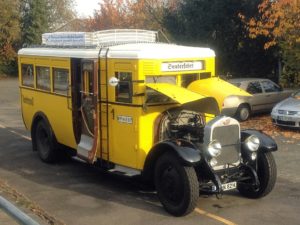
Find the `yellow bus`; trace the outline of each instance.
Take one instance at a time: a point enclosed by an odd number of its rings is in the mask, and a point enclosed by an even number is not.
[[[43,35],[43,44],[38,47],[23,48],[18,52],[21,105],[23,120],[27,129],[31,131],[33,150],[37,152],[43,161],[50,163],[58,159],[60,152],[67,149],[80,158],[90,163],[100,166],[108,171],[130,176],[141,176],[154,185],[163,206],[170,213],[176,216],[186,215],[195,208],[200,193],[221,194],[226,190],[237,189],[245,197],[258,198],[264,196],[272,190],[276,179],[276,166],[271,152],[277,149],[276,143],[266,135],[254,130],[241,131],[239,123],[235,119],[218,114],[222,96],[212,93],[205,94],[205,88],[194,88],[204,80],[211,79],[216,83],[220,79],[215,77],[215,52],[208,48],[190,47],[158,42],[158,32],[153,31],[124,29],[100,31],[91,33],[81,32],[48,33]],[[235,92],[235,87],[231,86],[227,92]]]

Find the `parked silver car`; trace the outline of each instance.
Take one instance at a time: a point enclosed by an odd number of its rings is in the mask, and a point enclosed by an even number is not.
[[[271,113],[273,123],[274,123],[281,126],[295,127],[300,128],[300,90],[299,90],[295,92],[290,96],[290,97],[276,104]]]
[[[274,82],[268,79],[256,78],[238,78],[234,79],[227,80],[232,84],[246,91],[253,96],[249,98],[244,98],[240,99],[239,104],[237,107],[236,116],[239,120],[243,121],[248,119],[251,113],[257,112],[270,111],[275,104],[290,96],[293,91],[291,90],[284,90]],[[224,106],[225,112],[227,107],[224,100]],[[229,104],[229,99],[227,101]]]

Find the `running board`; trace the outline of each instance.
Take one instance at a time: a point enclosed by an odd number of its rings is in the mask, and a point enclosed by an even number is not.
[[[88,158],[89,154],[89,151],[91,151],[93,147],[94,140],[93,138],[86,135],[82,134],[80,139],[80,143],[78,145],[77,150],[77,154],[81,156],[83,156],[87,158]]]
[[[113,169],[107,170],[110,172],[119,174],[124,175],[130,177],[136,176],[141,174],[141,171],[139,170],[133,169],[131,168],[118,165],[116,165]]]

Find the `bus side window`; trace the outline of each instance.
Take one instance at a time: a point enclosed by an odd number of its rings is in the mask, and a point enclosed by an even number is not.
[[[42,67],[38,66],[36,67],[37,83],[37,88],[40,89],[50,91],[50,68],[48,67]]]
[[[132,103],[132,73],[128,72],[116,72],[115,75],[119,80],[119,84],[116,87],[116,101],[119,102]]]
[[[68,85],[69,70],[65,69],[55,68],[53,68],[53,91],[60,94],[67,95]]]
[[[22,64],[21,67],[22,84],[22,85],[32,87],[34,87],[34,80],[33,65],[31,64]]]

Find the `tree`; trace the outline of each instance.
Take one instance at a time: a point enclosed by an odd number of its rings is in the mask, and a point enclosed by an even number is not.
[[[49,13],[50,16],[48,21],[49,25],[51,31],[55,31],[58,28],[72,20],[76,17],[74,10],[74,0],[47,0],[48,7]]]
[[[165,12],[164,23],[165,27],[175,40],[181,43],[212,48],[216,51],[217,59],[217,71],[220,75],[229,73],[241,76],[256,76],[265,75],[271,73],[275,63],[274,58],[270,51],[266,52],[258,47],[263,38],[254,40],[247,37],[247,31],[240,19],[238,15],[242,12],[247,15],[252,16],[256,14],[257,5],[259,4],[259,0],[250,1],[232,0],[199,0],[195,1],[183,0],[172,10],[166,7]]]
[[[48,21],[49,15],[50,17],[49,11],[46,0],[24,0],[21,4],[21,31],[22,43],[25,47],[26,46],[34,44],[41,44],[41,34],[48,31],[50,27]]]
[[[269,37],[264,46],[266,50],[267,49],[274,46],[282,41],[284,41],[291,45],[295,43],[300,42],[300,5],[298,0],[278,0],[276,1],[264,0],[259,4],[258,9],[259,13],[257,17],[253,17],[248,21],[246,21],[249,31],[249,35],[251,38],[255,38],[259,36]],[[245,16],[240,17],[245,21]]]
[[[73,0],[22,0],[20,11],[21,17],[22,44],[24,45],[41,44],[42,33],[54,31],[58,27],[72,19],[75,15],[72,8],[73,6]]]
[[[89,21],[89,26],[90,30],[99,30],[115,28],[123,28],[125,25],[127,20],[128,10],[126,7],[126,5],[128,1],[126,0],[103,0],[99,5],[100,9],[94,11],[94,15]]]
[[[138,0],[136,1],[132,1],[130,5],[129,4],[130,12],[130,16],[128,19],[129,24],[133,27],[137,28],[141,28],[153,30],[162,30],[163,28],[163,23],[164,9],[167,8],[171,8],[175,2],[176,1],[177,3],[177,0],[164,0],[166,1],[158,0]]]
[[[271,49],[275,47],[279,49],[278,54],[281,58],[284,64],[284,79],[290,82],[297,82],[297,78],[300,74],[300,4],[298,0],[278,0],[274,1],[264,0],[258,5],[258,15],[249,19],[243,15],[239,15],[248,29],[250,38],[255,39],[262,37],[265,37],[265,41],[263,44],[265,49]]]
[[[19,12],[18,14],[19,2],[17,1],[9,2],[4,0],[0,0],[0,16],[1,14],[0,21],[0,73],[13,73],[14,65],[16,57],[16,52],[17,44],[19,40],[20,29],[19,28]]]
[[[99,9],[94,11],[94,16],[90,18],[89,23],[90,30],[116,29],[117,28],[127,28],[146,29],[157,30],[162,29],[163,23],[163,16],[164,8],[171,5],[171,1],[172,2],[176,0],[161,1],[163,0],[103,0],[99,5]]]

